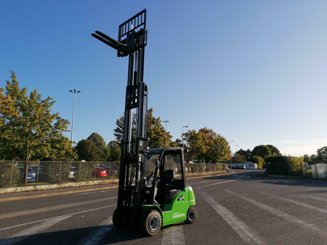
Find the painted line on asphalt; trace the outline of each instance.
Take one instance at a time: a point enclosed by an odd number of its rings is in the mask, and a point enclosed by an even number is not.
[[[41,198],[59,196],[68,195],[86,192],[95,192],[100,190],[104,190],[118,188],[118,186],[110,186],[108,187],[104,187],[88,189],[78,190],[69,191],[53,193],[43,194],[30,195],[30,193],[27,194],[29,195],[23,196],[19,196],[4,198],[0,199],[0,203],[3,202],[17,201],[33,199],[37,198]]]
[[[4,219],[15,218],[17,217],[29,215],[41,213],[52,211],[60,210],[62,209],[74,207],[83,205],[87,205],[97,203],[106,201],[116,199],[116,197],[112,197],[110,198],[105,198],[87,201],[75,203],[63,204],[58,205],[49,207],[46,207],[29,210],[25,210],[12,212],[1,214],[0,215],[0,220]]]
[[[301,195],[303,196],[299,196],[305,198],[309,198],[321,201],[326,202],[327,202],[327,198],[319,197],[315,196],[311,196]]]
[[[259,193],[270,197],[279,199],[287,202],[292,203],[296,205],[304,207],[319,212],[326,214],[327,214],[327,210],[314,206],[304,203],[291,199],[279,196],[273,195],[267,194],[269,193],[260,192]]]
[[[101,228],[96,229],[86,238],[82,240],[79,244],[82,245],[96,245],[100,243],[100,242],[113,228],[112,220],[112,216],[109,217],[109,218],[100,223]],[[108,241],[106,241],[106,243],[107,245]]]
[[[197,187],[196,186],[197,189],[202,188],[208,187],[216,185],[223,184],[236,181],[238,180],[226,180],[228,181],[219,182],[210,184]]]
[[[230,226],[241,238],[245,243],[250,244],[266,244],[264,240],[253,230],[245,223],[234,215],[234,214],[222,205],[218,203],[211,197],[206,193],[205,192],[201,192],[201,194],[204,198],[221,217],[227,222]]]
[[[0,228],[0,231],[2,231],[16,228],[28,225],[30,225],[38,223],[55,219],[58,219],[62,217],[66,217],[67,215],[72,216],[81,214],[89,212],[101,210],[106,208],[110,208],[116,206],[116,204],[111,204],[113,205],[108,205],[101,207],[90,209],[85,210],[68,214],[54,217],[45,219],[38,220],[21,224],[11,226],[2,228]]]
[[[284,220],[290,223],[300,226],[305,229],[309,229],[317,233],[322,237],[327,238],[326,230],[320,229],[320,227],[314,224],[307,222],[296,217],[292,215],[275,208],[265,204],[258,202],[257,200],[251,199],[233,191],[229,190],[224,190],[227,192],[250,203]]]
[[[71,215],[67,215],[62,217],[61,217],[42,222],[41,224],[38,224],[19,232],[11,235],[11,237],[3,239],[5,240],[0,242],[3,245],[9,245],[17,243],[22,241],[26,239],[30,236],[42,231],[43,231],[52,226],[66,219],[71,217]]]
[[[163,235],[161,243],[161,245],[184,245],[185,243],[185,239],[182,225],[177,225],[179,226],[172,226],[167,228],[163,230]]]

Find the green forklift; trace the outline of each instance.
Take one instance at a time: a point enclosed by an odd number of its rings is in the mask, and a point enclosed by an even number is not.
[[[132,226],[141,228],[146,234],[152,236],[158,233],[162,227],[183,223],[193,223],[197,216],[195,208],[195,196],[192,187],[185,185],[184,152],[183,147],[173,147],[153,149],[148,149],[148,140],[146,136],[146,120],[148,88],[143,81],[144,67],[144,53],[147,42],[146,17],[146,10],[144,10],[119,25],[118,41],[99,31],[95,31],[92,36],[104,43],[117,50],[117,57],[129,57],[127,83],[125,100],[124,127],[119,176],[119,181],[117,207],[113,215],[113,223],[118,229]]]

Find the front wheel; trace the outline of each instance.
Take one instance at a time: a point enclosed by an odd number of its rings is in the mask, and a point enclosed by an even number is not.
[[[189,207],[188,211],[187,212],[187,216],[186,223],[192,224],[195,220],[197,216],[197,213],[194,207]]]
[[[161,214],[156,210],[152,210],[146,214],[143,220],[144,230],[147,235],[152,236],[156,235],[156,234],[160,231],[162,222]]]

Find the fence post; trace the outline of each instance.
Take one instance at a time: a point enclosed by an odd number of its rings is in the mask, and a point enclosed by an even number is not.
[[[13,165],[14,165],[12,161],[11,163],[11,167],[10,178],[9,187],[12,187],[12,183],[13,173]]]
[[[61,167],[62,169],[61,163],[62,163],[60,160],[59,165],[59,184],[61,184]]]

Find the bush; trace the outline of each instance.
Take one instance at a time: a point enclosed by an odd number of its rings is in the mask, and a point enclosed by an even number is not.
[[[257,167],[258,169],[262,169],[266,168],[265,160],[261,157],[259,156],[253,156],[251,160],[253,163],[257,163]]]
[[[266,174],[269,175],[269,174],[274,175],[288,175],[297,176],[302,175],[303,158],[297,157],[276,156],[270,156],[272,157],[267,157],[265,158],[266,166]]]
[[[12,162],[8,163],[4,162],[0,162],[0,187],[13,187],[17,184],[19,180],[20,174],[19,170],[17,168],[16,164]]]
[[[303,166],[304,162],[302,157],[288,157],[289,167],[289,174],[293,176],[298,176],[302,175],[303,171]]]

